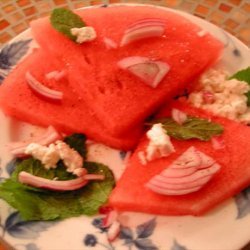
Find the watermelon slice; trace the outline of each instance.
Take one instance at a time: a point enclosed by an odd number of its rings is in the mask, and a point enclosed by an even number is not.
[[[89,111],[89,110],[81,96],[77,95],[79,90],[68,82],[67,77],[65,77],[57,81],[53,79],[50,80],[46,79],[46,74],[56,70],[60,71],[63,68],[58,68],[61,62],[57,62],[47,54],[39,50],[30,55],[20,64],[16,68],[6,79],[0,88],[0,105],[7,115],[13,116],[20,120],[45,127],[52,125],[62,132],[69,133],[78,132],[86,134],[88,138],[98,142],[104,143],[109,146],[120,149],[127,150],[133,148],[138,141],[141,134],[141,128],[134,129],[131,133],[118,137],[111,136],[108,129],[103,126],[101,121],[97,119],[95,115]],[[38,80],[48,87],[63,92],[63,100],[60,102],[52,102],[38,96],[28,85],[25,78],[25,75],[28,71]]]
[[[178,109],[192,116],[201,117],[209,119],[220,124],[224,127],[224,131],[221,136],[220,140],[224,142],[224,147],[219,148],[215,148],[211,140],[206,142],[200,141],[195,139],[183,141],[171,139],[176,151],[168,157],[149,162],[146,166],[141,164],[137,153],[145,149],[149,141],[144,137],[129,162],[124,174],[118,182],[116,187],[110,197],[110,205],[119,210],[132,211],[166,215],[201,215],[213,208],[223,201],[235,195],[250,184],[250,141],[246,138],[250,138],[250,129],[249,127],[233,121],[216,117],[201,110],[191,107],[185,103],[176,103],[171,106]],[[177,196],[169,196],[155,193],[146,187],[145,185],[151,178],[160,173],[170,165],[173,161],[193,145],[198,150],[211,157],[221,166],[220,171],[199,191],[189,194]],[[168,115],[172,108],[168,106],[161,112],[161,116]]]
[[[95,28],[98,38],[92,42],[86,43],[80,45],[73,42],[52,28],[48,18],[39,19],[31,23],[32,32],[34,37],[43,49],[45,49],[50,53],[68,63],[69,77],[70,82],[78,83],[84,99],[97,116],[111,131],[115,135],[130,131],[135,125],[140,123],[162,104],[180,92],[202,72],[217,59],[224,45],[209,34],[202,36],[198,35],[201,28],[176,13],[148,6],[117,6],[108,8],[85,9],[78,12],[87,25]],[[170,70],[156,88],[146,85],[141,79],[126,71],[119,68],[117,64],[122,59],[134,56],[144,57],[166,63],[170,66]],[[164,36],[143,39],[115,49],[107,49],[103,40],[107,37],[116,43],[120,43],[126,29],[139,20],[146,19],[161,19],[166,25]]]

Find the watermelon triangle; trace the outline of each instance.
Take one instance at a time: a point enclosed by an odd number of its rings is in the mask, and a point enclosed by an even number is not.
[[[131,158],[124,173],[110,197],[110,205],[121,211],[132,211],[149,213],[167,215],[201,215],[213,208],[225,200],[235,195],[245,188],[250,184],[250,140],[246,139],[250,137],[250,127],[241,124],[237,122],[222,118],[216,117],[204,111],[188,106],[188,104],[176,103],[171,106],[167,106],[162,110],[160,116],[168,116],[172,107],[179,109],[193,116],[206,118],[221,124],[225,128],[221,137],[225,144],[223,149],[214,149],[211,141],[204,142],[196,139],[188,140],[184,141],[171,139],[176,151],[176,152],[167,157],[150,162],[146,165],[142,165],[138,157],[138,152],[145,149],[149,141],[144,137]],[[199,191],[189,194],[178,196],[169,196],[158,194],[145,187],[145,185],[151,178],[165,169],[179,156],[191,146],[193,146],[202,152],[215,159],[222,167],[220,171],[213,178],[210,182]]]
[[[108,146],[124,150],[128,150],[135,147],[141,135],[141,128],[135,128],[133,132],[118,136],[114,136],[110,134],[110,130],[105,127],[102,123],[88,108],[76,84],[69,83],[66,76],[58,81],[46,79],[45,75],[50,72],[57,70],[59,71],[63,69],[57,60],[41,50],[36,50],[30,55],[13,70],[0,87],[0,104],[5,113],[18,119],[30,123],[47,127],[51,125],[60,131],[68,134],[77,132],[86,134],[89,139],[106,144]],[[25,75],[29,71],[38,80],[50,88],[63,92],[63,100],[60,102],[52,102],[40,97],[33,92],[26,82]]]
[[[93,42],[85,43],[80,45],[73,42],[63,35],[52,28],[48,18],[38,19],[31,23],[32,34],[42,48],[55,57],[60,58],[69,65],[69,78],[71,82],[77,82],[87,104],[106,127],[110,128],[110,133],[116,135],[131,131],[134,126],[140,123],[167,101],[179,93],[208,67],[217,60],[223,48],[223,44],[208,33],[202,37],[198,35],[201,28],[183,17],[173,12],[147,6],[124,6],[120,7],[87,9],[80,10],[78,13],[88,26],[93,26],[97,33],[97,38]],[[139,56],[161,61],[166,63],[171,67],[168,73],[156,88],[151,88],[139,78],[126,71],[119,69],[117,63],[122,59],[131,56]],[[146,18],[155,18],[163,20],[166,24],[164,36],[160,37],[144,39],[116,49],[107,49],[103,40],[108,37],[119,44],[127,28],[133,23]]]

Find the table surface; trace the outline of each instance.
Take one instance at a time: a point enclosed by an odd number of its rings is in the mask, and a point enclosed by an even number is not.
[[[28,28],[30,20],[49,15],[52,8],[59,7],[67,7],[71,9],[74,9],[91,5],[114,3],[132,2],[154,4],[168,7],[185,11],[207,20],[224,29],[238,38],[249,47],[250,45],[250,0],[172,0],[116,0],[45,0],[47,1],[39,0],[0,0],[0,47],[2,46],[12,38],[24,30]],[[7,250],[7,248],[0,241],[0,250]],[[244,250],[250,250],[250,244],[243,249]]]

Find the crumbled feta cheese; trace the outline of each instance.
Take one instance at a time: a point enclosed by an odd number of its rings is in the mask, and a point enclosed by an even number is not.
[[[72,172],[73,174],[74,170],[77,174],[76,169],[83,168],[83,159],[79,153],[75,150],[69,147],[70,146],[62,141],[57,141],[56,144],[56,148],[58,153],[60,157],[63,161],[66,167],[68,172]]]
[[[95,29],[92,27],[83,27],[81,28],[73,28],[70,30],[72,35],[77,37],[76,42],[81,44],[82,43],[91,41],[95,39],[97,35]]]
[[[170,137],[168,136],[163,128],[161,123],[157,123],[159,124],[154,124],[151,129],[147,132],[147,136],[149,140],[149,143],[146,149],[146,159],[147,161],[151,161],[155,159],[167,156],[173,152],[175,151],[175,150],[170,140]]]
[[[44,165],[46,169],[55,168],[56,168],[56,165],[60,158],[60,157],[56,149],[54,144],[50,144],[49,147],[43,146],[39,144],[35,143],[32,143],[28,145],[25,150],[25,154],[27,154],[31,155],[36,159],[40,160]]]
[[[224,70],[219,70],[211,69],[201,77],[200,82],[200,87],[199,91],[192,92],[189,96],[188,100],[195,106],[209,111],[217,115],[225,117],[246,123],[250,123],[250,110],[247,106],[247,97],[244,95],[250,90],[250,86],[246,82],[233,79],[228,80],[228,75]],[[206,98],[205,93],[209,93],[213,96],[212,101],[207,102]]]
[[[46,169],[55,168],[57,167],[57,162],[61,159],[63,160],[64,164],[66,167],[68,172],[70,172],[78,176],[80,176],[87,170],[83,168],[83,159],[79,153],[75,150],[71,148],[65,143],[64,142],[59,140],[55,144],[51,144],[47,147],[36,143],[32,143],[27,146],[25,150],[25,154],[27,154],[31,155],[36,159],[40,160]]]

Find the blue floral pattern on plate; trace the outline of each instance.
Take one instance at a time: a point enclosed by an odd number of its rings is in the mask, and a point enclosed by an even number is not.
[[[237,219],[240,219],[250,214],[250,187],[247,188],[235,197],[235,201],[237,206],[237,211],[238,211],[237,215]]]
[[[29,48],[29,45],[31,41],[31,39],[27,39],[29,40],[22,40],[8,44],[4,47],[2,49],[0,53],[0,84],[8,74],[10,70],[14,67],[27,52]]]
[[[44,231],[52,225],[55,223],[51,222],[46,222],[38,221],[40,222],[34,221],[23,221],[20,216],[18,212],[12,212],[7,218],[3,226],[2,224],[1,227],[3,229],[3,233],[2,237],[4,237],[4,234],[7,233],[13,237],[15,238],[24,239],[34,239],[38,237],[39,237],[40,233]]]
[[[181,245],[175,240],[174,239],[173,246],[172,245],[171,250],[187,250],[187,248]]]
[[[0,236],[17,249],[32,250],[42,250],[47,249],[47,244],[53,240],[49,233],[56,231],[58,235],[62,235],[61,244],[58,238],[58,249],[68,249],[67,242],[75,243],[75,249],[83,249],[90,248],[98,250],[104,249],[111,250],[129,249],[150,250],[166,249],[175,250],[184,250],[191,249],[189,245],[193,246],[197,249],[202,249],[205,245],[213,249],[212,240],[205,240],[207,235],[202,235],[204,241],[196,243],[195,239],[189,234],[190,240],[184,237],[186,231],[193,230],[200,231],[213,221],[215,227],[219,226],[218,219],[222,218],[223,223],[226,223],[224,214],[229,214],[227,219],[231,223],[243,222],[247,225],[250,225],[250,186],[234,198],[227,207],[228,212],[220,210],[202,219],[194,218],[190,222],[188,217],[175,217],[173,223],[173,218],[169,217],[156,217],[148,216],[147,219],[139,220],[140,215],[128,215],[137,222],[132,225],[121,225],[121,230],[118,239],[112,243],[108,242],[107,237],[107,229],[102,227],[102,217],[92,218],[81,217],[76,220],[66,220],[60,223],[54,222],[26,222],[21,219],[18,213],[5,204],[1,206],[0,217]],[[27,53],[31,47],[31,37],[28,31],[12,43],[5,46],[0,53],[0,83],[16,65]],[[249,59],[244,55],[248,53],[245,48],[224,31],[221,31],[220,37],[225,41],[225,48],[229,54],[233,56],[249,63]],[[4,168],[6,172],[5,175],[0,167],[0,182],[10,175],[13,171],[15,167],[16,161],[12,160]],[[121,160],[126,159],[127,152],[115,152]],[[213,229],[211,232],[212,236],[208,235],[208,239],[213,238],[216,243],[216,237],[221,237],[221,235],[213,234]],[[74,229],[72,233],[64,233],[67,228]],[[219,31],[217,27],[209,25],[209,29]],[[225,224],[224,229],[231,226],[231,231],[235,230],[232,225],[228,226]],[[74,238],[75,234],[79,236],[76,244]],[[238,242],[239,247],[249,239],[248,238],[243,242]],[[225,242],[229,240],[226,236]],[[201,226],[196,226],[198,222]],[[106,153],[107,148],[103,149]],[[221,248],[225,249],[222,244]],[[224,231],[221,228],[220,232]],[[217,249],[220,247],[216,245]]]
[[[131,228],[127,227],[121,225],[120,233],[118,238],[124,241],[124,246],[127,246],[127,249],[132,249],[133,246],[140,250],[158,250],[158,247],[154,245],[154,244],[150,238],[149,238],[153,233],[156,226],[156,218],[153,218],[137,226],[135,236]],[[96,235],[92,234],[88,234],[84,237],[83,241],[85,246],[94,247],[97,245],[101,246],[107,249],[113,250],[117,249],[110,242],[107,246],[103,243],[99,242],[98,238]],[[100,229],[99,233],[106,233],[108,229],[102,227],[102,218],[95,218],[92,223],[93,226],[99,229]]]

